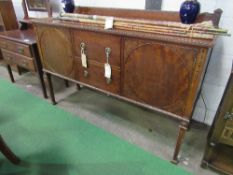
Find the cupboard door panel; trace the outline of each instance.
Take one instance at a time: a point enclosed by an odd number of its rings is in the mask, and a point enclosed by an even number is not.
[[[197,49],[169,44],[164,44],[150,41],[133,39],[126,39],[125,42],[124,58],[124,62],[123,95],[129,98],[154,106],[182,116],[184,112],[190,86],[197,56]]]
[[[76,76],[74,75],[75,69],[75,64],[72,52],[71,41],[69,30],[61,28],[48,27],[44,26],[39,26],[41,27],[37,27],[37,32],[39,40],[38,41],[39,46],[40,50],[43,67],[48,70],[68,77],[74,78]]]
[[[232,72],[228,81],[223,97],[216,113],[216,118],[212,127],[211,137],[211,141],[215,142],[216,143],[222,143],[228,145],[233,146],[233,72]]]

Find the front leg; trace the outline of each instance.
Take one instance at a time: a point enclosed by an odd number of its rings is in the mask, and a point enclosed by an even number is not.
[[[181,145],[183,141],[185,134],[188,128],[189,122],[184,122],[183,120],[179,126],[179,131],[176,143],[176,146],[174,151],[173,158],[171,162],[174,164],[178,164],[179,160],[178,159],[178,155],[180,151]]]
[[[15,81],[14,78],[11,67],[8,63],[6,66],[6,67],[8,71],[9,76],[12,83],[16,82]]]
[[[51,101],[53,105],[56,105],[56,102],[54,93],[53,86],[50,73],[45,72],[47,73],[46,74],[48,82],[49,89]]]

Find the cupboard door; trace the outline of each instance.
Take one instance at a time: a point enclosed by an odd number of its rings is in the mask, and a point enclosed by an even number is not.
[[[233,119],[229,120],[225,123],[225,125],[221,134],[221,136],[219,140],[219,142],[229,145],[233,146]]]
[[[192,75],[194,71],[196,59],[197,59],[198,49],[191,48],[184,46],[179,46],[150,41],[134,39],[125,39],[124,48],[124,59],[123,94],[124,96],[146,104],[148,104],[165,110],[183,116],[185,111],[185,106],[189,93],[190,86],[192,79]]]
[[[58,74],[72,78],[76,77],[75,76],[75,65],[74,58],[72,53],[71,40],[70,33],[68,29],[59,28],[43,26],[38,26],[36,27],[38,38],[38,43],[41,55],[42,62],[44,69],[51,71]]]
[[[224,144],[233,146],[233,72],[232,72],[226,87],[223,97],[219,106],[216,114],[216,118],[214,122],[214,124],[211,130],[211,141],[217,143],[222,143]]]

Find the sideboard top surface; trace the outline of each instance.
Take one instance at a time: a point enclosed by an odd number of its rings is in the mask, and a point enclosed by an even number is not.
[[[61,27],[77,29],[82,30],[98,32],[103,33],[128,37],[135,37],[139,38],[155,40],[180,44],[196,46],[205,47],[213,47],[215,43],[216,39],[217,38],[211,39],[200,39],[185,37],[168,36],[168,35],[155,34],[142,32],[133,31],[123,30],[116,29],[106,30],[100,27],[94,26],[92,25],[82,24],[78,22],[67,21],[63,21],[58,19],[46,18],[42,19],[34,19],[33,18],[32,23],[42,25],[47,25],[57,27]]]
[[[187,37],[173,36],[162,34],[157,34],[142,32],[116,29],[106,30],[103,28],[91,25],[84,24],[77,22],[67,21],[63,21],[56,18],[42,18],[40,19],[32,19],[32,23],[39,25],[47,25],[57,27],[62,27],[74,29],[84,30],[97,32],[128,37],[133,37],[147,39],[155,40],[165,42],[169,42],[177,44],[189,45],[193,46],[202,47],[206,47],[208,48],[213,47],[216,41],[216,36],[212,39],[200,39]],[[89,15],[93,15],[110,16],[123,18],[130,19],[134,19],[147,20],[176,22],[180,22],[179,13],[180,12],[161,11],[147,10],[125,9],[116,8],[84,7],[77,6],[75,9],[75,13]],[[218,27],[219,22],[221,17],[222,11],[221,9],[217,9],[212,13],[200,13],[197,18],[196,22],[211,21],[213,22],[214,26]]]

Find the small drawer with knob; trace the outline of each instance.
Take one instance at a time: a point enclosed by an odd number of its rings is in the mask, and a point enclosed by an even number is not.
[[[15,53],[29,57],[32,57],[31,51],[28,45],[23,44],[14,42],[12,41],[6,41],[7,44],[6,45],[5,49],[6,49]]]
[[[15,64],[19,66],[27,69],[32,71],[36,71],[33,60],[32,58],[28,57],[18,54],[12,52],[4,49],[2,49],[2,55],[5,62],[5,63],[10,64]]]
[[[4,48],[3,49],[7,48],[7,42],[4,40],[0,39],[0,48]]]
[[[77,80],[84,83],[92,86],[98,88],[108,91],[112,93],[116,93],[119,94],[120,92],[120,69],[116,67],[114,67],[112,68],[112,72],[111,79],[106,78],[105,75],[104,64],[96,62],[97,61],[89,61],[88,66],[88,68],[83,67],[81,61],[78,61],[77,78]]]

